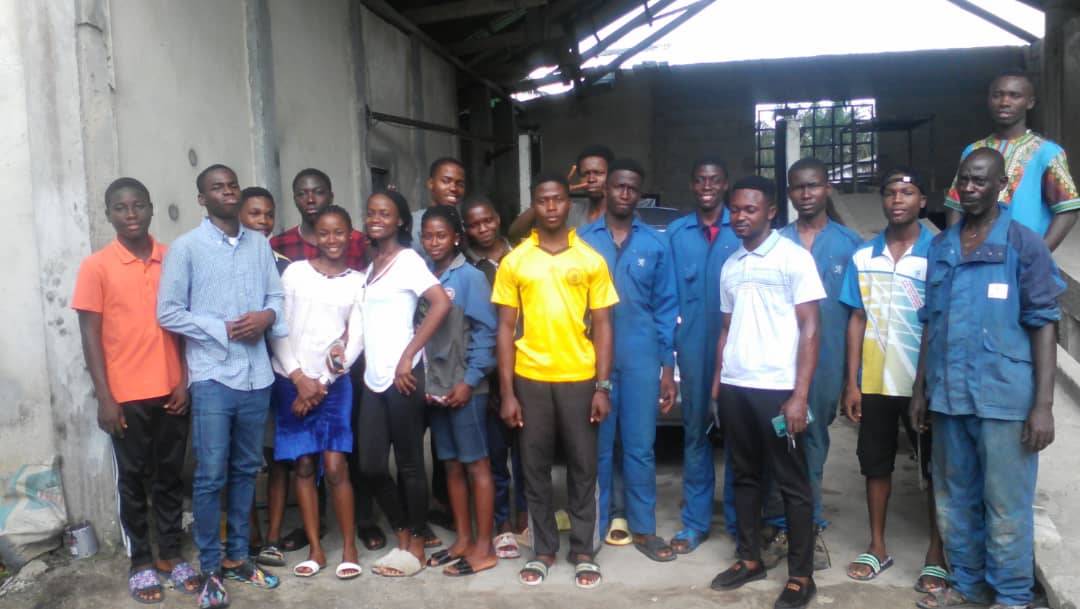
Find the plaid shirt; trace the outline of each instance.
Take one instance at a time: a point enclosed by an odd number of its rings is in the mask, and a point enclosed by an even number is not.
[[[299,226],[289,229],[270,239],[271,249],[292,261],[309,260],[317,257],[319,252],[317,247],[306,242],[299,233]],[[354,229],[351,235],[347,259],[348,267],[361,272],[367,268],[366,251],[367,245],[366,239],[363,234]]]

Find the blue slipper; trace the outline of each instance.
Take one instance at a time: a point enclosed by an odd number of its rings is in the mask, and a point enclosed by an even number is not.
[[[669,544],[676,554],[688,554],[692,552],[703,542],[708,539],[709,534],[700,532],[686,528],[676,533]],[[677,542],[682,542],[686,544],[684,548]]]

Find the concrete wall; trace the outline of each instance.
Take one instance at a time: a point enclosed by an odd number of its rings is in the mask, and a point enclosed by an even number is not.
[[[754,172],[754,106],[759,103],[875,97],[878,117],[893,118],[935,114],[935,156],[932,164],[927,157],[928,129],[916,130],[913,144],[915,165],[935,172],[939,188],[947,187],[963,146],[990,131],[984,100],[988,80],[1003,69],[1025,65],[1024,53],[1017,47],[736,62],[721,64],[636,69],[619,75],[612,87],[589,92],[582,101],[568,96],[530,102],[525,121],[539,124],[544,138],[544,165],[558,168],[569,167],[580,146],[597,141],[609,144],[618,155],[634,156],[650,171],[647,187],[661,192],[665,205],[689,204],[688,171],[693,159],[709,151],[727,159],[734,177]],[[879,139],[881,165],[907,161],[906,135],[882,134]]]
[[[195,175],[206,165],[221,162],[235,168],[243,186],[259,180],[279,197],[279,230],[299,220],[288,189],[296,170],[313,165],[332,176],[337,202],[354,212],[359,222],[363,198],[371,191],[366,164],[376,155],[416,204],[431,157],[458,153],[456,138],[381,125],[369,131],[362,112],[370,89],[382,111],[454,125],[457,110],[455,69],[351,0],[322,0],[300,3],[283,0],[192,0],[184,2],[125,0],[75,0],[41,3],[0,0],[0,143],[7,152],[0,159],[0,182],[8,188],[0,218],[10,235],[0,245],[7,267],[5,287],[18,297],[3,299],[0,310],[7,326],[0,354],[0,419],[0,471],[61,454],[66,498],[72,518],[92,520],[105,544],[117,541],[112,465],[108,438],[96,428],[96,403],[82,357],[77,320],[68,305],[80,259],[114,238],[100,200],[107,184],[122,174],[145,181],[155,201],[154,235],[167,242],[198,224],[204,214],[196,201]]]

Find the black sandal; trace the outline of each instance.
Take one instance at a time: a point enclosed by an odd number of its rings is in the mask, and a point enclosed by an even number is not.
[[[369,551],[376,551],[386,547],[387,539],[381,528],[375,524],[358,528],[358,536],[365,548]]]
[[[462,559],[462,556],[452,556],[447,548],[434,553],[427,559],[426,563],[428,567],[435,567],[442,566],[455,561]]]
[[[677,556],[674,550],[661,538],[655,535],[645,535],[643,541],[639,543],[636,540],[633,545],[641,552],[653,561],[660,562],[669,562],[675,560]],[[667,550],[667,556],[662,555],[663,550]]]
[[[307,547],[309,544],[305,531],[302,527],[298,527],[281,539],[280,548],[286,552],[293,552]],[[319,538],[322,539],[326,536],[326,528],[320,525]]]

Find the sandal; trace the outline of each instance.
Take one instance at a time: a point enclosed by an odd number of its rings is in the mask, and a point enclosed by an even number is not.
[[[708,539],[709,534],[700,532],[687,528],[681,530],[674,535],[668,544],[676,554],[688,554],[692,552],[703,542]]]
[[[336,577],[341,580],[350,580],[362,575],[362,567],[358,564],[347,561],[342,561],[335,570]]]
[[[444,549],[436,552],[429,557],[426,562],[427,566],[432,567],[439,567],[461,559],[463,557],[451,555],[449,549]]]
[[[201,609],[222,609],[229,606],[229,598],[223,584],[219,573],[212,573],[203,577],[203,586],[198,597],[198,607]]]
[[[320,564],[314,560],[308,559],[297,564],[293,569],[293,573],[296,577],[305,578],[315,577],[325,566]]]
[[[425,567],[418,558],[410,552],[396,548],[384,556],[382,562],[378,566],[377,574],[386,577],[407,577],[415,575],[421,572]]]
[[[284,567],[286,563],[284,554],[278,546],[278,543],[270,542],[259,549],[254,559],[257,564],[275,567]]]
[[[673,549],[661,538],[655,535],[645,535],[642,542],[634,541],[634,546],[642,553],[652,560],[658,562],[669,562],[675,560],[677,556]]]
[[[479,569],[474,568],[470,562],[466,559],[462,558],[455,563],[447,567],[443,570],[443,574],[450,577],[460,577],[472,575],[486,570],[493,569],[497,564],[497,560],[495,563]]]
[[[280,583],[280,579],[276,576],[265,571],[261,568],[251,561],[245,561],[239,565],[232,567],[223,567],[222,572],[224,578],[248,584],[257,588],[268,589],[272,589],[277,588]]]
[[[879,574],[893,565],[893,558],[887,555],[884,560],[878,559],[873,553],[863,553],[850,563],[847,570],[847,576],[856,581],[870,581],[876,578]],[[852,571],[855,566],[866,566],[870,568],[870,572],[865,574],[860,574]]]
[[[164,598],[164,590],[158,578],[156,571],[152,568],[146,568],[130,573],[128,581],[129,593],[133,599],[142,604],[158,604],[163,602]],[[156,593],[156,598],[152,597]]]
[[[917,592],[928,594],[941,591],[948,586],[949,573],[943,566],[935,565],[925,565],[922,569],[914,587]],[[942,581],[941,585],[935,586],[926,585],[923,578],[934,578]]]
[[[360,538],[365,548],[369,551],[376,551],[386,547],[387,539],[382,529],[376,525],[370,525],[358,528],[358,538]]]
[[[419,535],[423,537],[424,541],[424,548],[434,548],[443,545],[443,541],[438,536],[431,528],[429,524],[425,524],[423,528],[419,531]]]
[[[600,585],[602,581],[602,575],[599,566],[594,562],[583,560],[575,566],[574,580],[576,587],[587,590],[594,589]],[[598,576],[595,580],[589,581],[583,583],[581,576],[587,574],[594,573]]]
[[[493,543],[496,555],[500,559],[512,559],[520,557],[520,549],[513,532],[507,532],[499,535],[494,538]]]
[[[302,528],[298,527],[281,539],[280,544],[281,549],[287,552],[293,552],[307,547],[309,544],[306,533]],[[326,529],[320,525],[319,538],[322,539],[326,536]]]
[[[519,572],[519,582],[525,585],[532,586],[540,585],[547,578],[550,566],[542,560],[536,559],[527,562]],[[527,579],[525,574],[537,574],[537,579]]]
[[[157,570],[158,574],[168,577],[169,582],[174,589],[186,595],[194,595],[199,593],[202,586],[202,581],[200,576],[194,569],[191,564],[185,561],[181,561],[175,565],[171,571],[167,571]]]
[[[628,521],[623,518],[615,518],[612,521],[605,539],[605,544],[616,546],[624,546],[633,543],[632,537],[629,528]],[[617,533],[622,535],[616,535]]]
[[[968,608],[981,607],[989,604],[970,599],[954,588],[948,586],[942,590],[937,592],[931,592],[916,602],[916,606],[920,609],[938,609],[946,607],[957,608]]]

